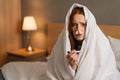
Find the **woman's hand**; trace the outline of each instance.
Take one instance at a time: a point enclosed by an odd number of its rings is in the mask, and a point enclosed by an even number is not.
[[[68,60],[72,68],[72,69],[76,71],[78,66],[78,62],[77,58],[78,56],[75,51],[76,50],[71,50],[73,51],[69,51],[66,57],[67,57]]]

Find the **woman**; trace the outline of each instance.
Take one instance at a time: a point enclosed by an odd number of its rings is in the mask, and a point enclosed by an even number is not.
[[[78,64],[77,58],[78,54],[77,55],[78,51],[76,54],[76,50],[80,51],[79,50],[81,49],[82,43],[85,37],[86,24],[86,20],[85,20],[83,8],[77,7],[75,7],[72,12],[69,21],[70,19],[68,28],[69,32],[69,36],[71,45],[71,51],[67,52],[69,53],[67,56],[67,58],[70,64],[72,69],[75,71],[77,70]]]
[[[120,78],[120,74],[117,69],[116,66],[115,58],[113,52],[111,48],[108,40],[99,28],[93,15],[92,14],[85,6],[78,4],[74,3],[68,12],[66,19],[65,26],[58,39],[53,49],[51,54],[48,59],[48,68],[47,73],[48,79],[53,80],[119,80]]]

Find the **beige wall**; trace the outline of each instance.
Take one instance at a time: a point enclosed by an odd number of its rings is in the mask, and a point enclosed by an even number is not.
[[[85,5],[89,8],[96,18],[98,23],[101,24],[105,24],[120,25],[120,9],[119,11],[120,5],[120,0],[22,0],[22,17],[28,15],[33,15],[38,19],[36,20],[48,21],[60,22],[64,22],[66,14],[71,5],[76,2]],[[40,25],[40,22],[38,22],[38,25]]]
[[[20,0],[0,0],[0,66],[2,66],[5,62],[6,64],[7,58],[7,51],[19,48],[21,47],[21,32],[20,28],[21,24],[20,21],[21,23],[21,7],[20,3],[21,4]]]
[[[22,0],[22,20],[24,16],[26,16],[30,15],[35,16],[35,17],[37,24],[38,28],[37,35],[36,39],[33,39],[32,41],[35,46],[35,47],[44,48],[46,47],[44,46],[46,42],[45,43],[45,39],[46,35],[45,34],[40,32],[41,30],[41,28],[45,28],[47,23],[50,22],[63,22],[65,21],[65,17],[67,13],[67,12],[71,5],[75,2],[80,3],[85,5],[89,8],[96,18],[98,24],[120,25],[120,9],[119,11],[120,5],[120,0]],[[26,45],[26,35],[27,34],[23,33],[22,40],[22,46],[25,47]],[[41,36],[42,34],[42,38]]]

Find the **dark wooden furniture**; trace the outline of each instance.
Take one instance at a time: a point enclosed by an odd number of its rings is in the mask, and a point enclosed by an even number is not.
[[[45,61],[46,59],[46,50],[42,50],[42,49],[35,48],[34,51],[28,52],[30,51],[27,51],[23,48],[21,49],[10,51],[6,52],[8,53],[8,62],[13,61]]]

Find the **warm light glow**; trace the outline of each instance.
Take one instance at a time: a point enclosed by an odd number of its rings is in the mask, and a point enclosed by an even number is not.
[[[32,47],[30,46],[28,46],[28,51],[32,51]]]
[[[31,31],[36,30],[37,30],[37,28],[34,17],[32,16],[27,16],[25,17],[24,18],[23,23],[22,30],[27,31],[27,38],[28,42],[27,40],[28,44],[26,50],[27,51],[31,51],[29,52],[33,51],[33,49],[31,43],[31,39],[30,41],[31,37],[31,34],[30,36]]]
[[[29,31],[33,30],[37,30],[37,28],[34,17],[32,16],[28,16],[24,17],[23,23],[22,30]]]

